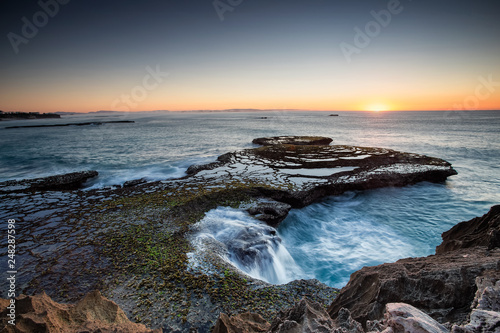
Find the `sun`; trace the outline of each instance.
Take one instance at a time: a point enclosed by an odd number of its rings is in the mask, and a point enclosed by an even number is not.
[[[375,104],[368,105],[366,109],[366,110],[374,112],[378,112],[387,111],[389,110],[389,107],[387,105],[379,103],[373,103]]]

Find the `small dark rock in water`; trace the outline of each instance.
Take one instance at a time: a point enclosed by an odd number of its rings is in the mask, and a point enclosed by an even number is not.
[[[292,207],[289,204],[275,201],[270,199],[260,199],[247,208],[247,212],[254,217],[259,220],[265,222],[269,225],[276,228],[287,216],[289,212]]]
[[[252,141],[255,144],[264,145],[264,146],[284,144],[297,145],[329,145],[333,140],[330,138],[325,137],[305,136],[281,136],[277,137],[271,137],[257,138]]]
[[[132,180],[129,181],[126,181],[123,185],[124,188],[129,187],[131,187],[146,183],[148,179],[142,178],[138,179]]]
[[[340,115],[336,114],[331,114],[328,116],[332,117],[336,117]]]
[[[8,181],[0,183],[0,192],[14,192],[38,190],[43,191],[77,190],[82,187],[82,186],[87,180],[98,176],[98,171],[81,171],[83,172],[78,172],[33,179],[29,179],[17,181]]]

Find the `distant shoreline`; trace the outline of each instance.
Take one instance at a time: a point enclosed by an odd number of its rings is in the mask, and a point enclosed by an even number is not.
[[[114,123],[135,123],[135,121],[125,120],[122,121],[112,121],[94,122],[74,123],[61,124],[41,125],[37,125],[17,126],[13,126],[5,127],[5,129],[28,128],[32,128],[49,127],[55,127],[76,126],[83,126],[96,125],[100,125]]]
[[[0,112],[0,121],[9,120],[20,120],[41,119],[58,119],[62,117],[58,114],[54,113],[47,113],[25,112],[2,112],[4,111]]]

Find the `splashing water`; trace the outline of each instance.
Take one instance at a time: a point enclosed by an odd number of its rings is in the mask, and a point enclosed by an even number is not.
[[[304,276],[303,272],[291,256],[283,244],[275,229],[251,217],[242,211],[226,207],[220,207],[208,212],[204,218],[196,225],[198,232],[195,237],[199,240],[207,237],[214,239],[227,251],[227,259],[236,267],[251,277],[274,284],[283,284]]]

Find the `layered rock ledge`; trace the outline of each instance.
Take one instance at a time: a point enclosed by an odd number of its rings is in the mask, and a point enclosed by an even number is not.
[[[76,172],[40,178],[21,180],[15,180],[3,182],[0,182],[0,193],[20,192],[27,191],[51,191],[74,190],[80,189],[87,180],[98,176],[98,171],[82,171],[80,172]]]
[[[267,184],[260,188],[261,196],[289,205],[294,208],[303,207],[329,195],[338,195],[348,191],[364,190],[390,186],[404,186],[423,181],[440,182],[457,173],[448,162],[441,159],[417,154],[394,151],[389,149],[335,145],[329,145],[332,139],[319,137],[275,137],[255,139],[253,143],[262,143],[266,146],[221,155],[216,162],[203,165],[195,165],[188,168],[186,179],[217,184],[235,181]],[[258,214],[269,215],[262,220],[272,220],[272,225],[276,226],[281,218],[274,218],[272,209],[261,209]],[[281,207],[277,215],[284,217]]]

